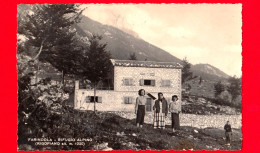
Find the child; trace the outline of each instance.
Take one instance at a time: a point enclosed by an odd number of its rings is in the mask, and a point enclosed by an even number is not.
[[[225,131],[226,141],[226,145],[228,145],[229,146],[231,141],[232,129],[230,124],[228,120],[224,127]]]
[[[181,111],[181,106],[180,106],[181,104],[179,103],[177,95],[173,95],[175,96],[172,96],[172,102],[170,102],[169,107],[169,111],[171,112],[172,124],[172,131],[175,132],[175,130],[179,130],[180,129],[179,114]]]

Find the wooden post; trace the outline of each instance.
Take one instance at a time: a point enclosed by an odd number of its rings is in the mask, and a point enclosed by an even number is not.
[[[77,102],[78,104],[77,99],[79,86],[79,81],[77,80],[75,80],[75,85],[74,98],[74,109],[78,108],[77,107]]]
[[[96,83],[94,86],[94,113],[96,113]]]

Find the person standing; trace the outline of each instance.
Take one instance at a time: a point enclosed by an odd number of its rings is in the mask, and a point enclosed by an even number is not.
[[[173,95],[175,96],[172,96],[172,100],[169,105],[169,112],[171,112],[172,126],[172,131],[175,132],[175,130],[179,130],[180,128],[179,114],[181,111],[181,104],[179,100],[178,102],[178,98],[177,95]]]
[[[160,128],[165,129],[165,117],[167,116],[168,110],[168,104],[165,98],[164,98],[162,93],[160,93],[162,92],[158,93],[158,100],[156,100],[154,106],[153,105],[154,115],[154,127],[155,129]]]
[[[231,123],[230,125],[229,121],[227,121],[224,127],[225,131],[226,141],[226,145],[228,145],[229,146],[231,142],[231,138],[232,132]]]
[[[136,123],[137,127],[141,127],[141,129],[144,123],[145,111],[145,106],[147,98],[145,95],[145,91],[144,89],[140,89],[138,92],[139,96],[136,99],[135,111],[136,117]]]

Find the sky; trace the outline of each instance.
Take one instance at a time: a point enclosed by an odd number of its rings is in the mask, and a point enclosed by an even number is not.
[[[94,20],[104,24],[113,26],[128,32],[130,31],[140,38],[166,51],[180,59],[187,58],[190,63],[195,64],[203,63],[204,64],[210,64],[218,68],[231,76],[235,75],[239,78],[242,74],[241,68],[242,66],[242,45],[242,4],[88,4],[86,9],[83,14]]]

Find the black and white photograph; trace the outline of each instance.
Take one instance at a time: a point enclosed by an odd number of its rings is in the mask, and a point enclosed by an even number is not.
[[[242,150],[242,54],[242,4],[224,4],[219,3],[211,4],[173,4],[154,4],[148,3],[134,4],[51,4],[21,4],[17,6],[17,52],[18,100],[17,151],[53,151],[94,150],[101,151],[126,150]]]

